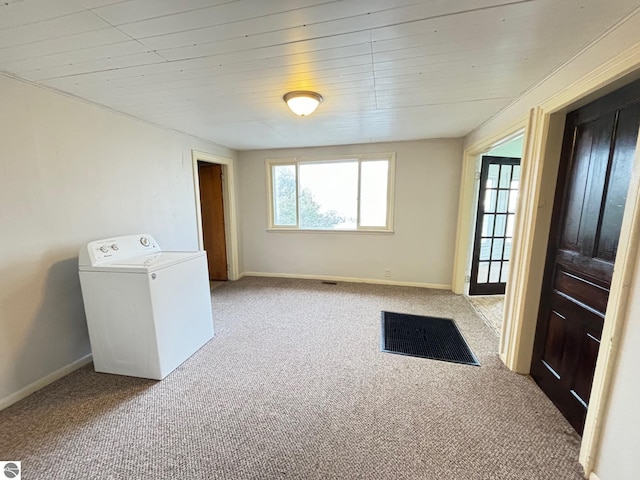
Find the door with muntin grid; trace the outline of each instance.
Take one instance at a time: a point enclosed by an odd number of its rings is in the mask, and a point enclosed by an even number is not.
[[[480,177],[480,189],[478,203],[475,237],[469,291],[469,295],[481,295],[504,294],[509,271],[513,232],[520,177],[520,158],[483,156]]]

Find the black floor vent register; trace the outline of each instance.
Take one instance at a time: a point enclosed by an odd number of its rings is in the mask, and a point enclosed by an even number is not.
[[[381,351],[386,352],[471,365],[480,366],[478,360],[467,344],[454,321],[450,319],[389,312],[382,311]]]

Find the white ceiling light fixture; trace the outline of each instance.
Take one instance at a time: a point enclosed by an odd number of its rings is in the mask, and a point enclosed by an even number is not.
[[[307,116],[314,112],[319,104],[323,101],[323,97],[317,93],[309,91],[294,91],[285,94],[283,98],[293,113],[300,116]]]

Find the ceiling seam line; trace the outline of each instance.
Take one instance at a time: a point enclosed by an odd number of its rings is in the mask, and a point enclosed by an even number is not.
[[[375,107],[377,109],[379,108],[378,99],[377,85],[376,80],[376,71],[374,58],[372,32],[369,29],[369,38],[371,66],[372,70],[373,83],[373,87]]]
[[[415,23],[471,13],[511,6],[524,3],[529,3],[536,0],[519,0],[507,3],[451,12],[392,23],[379,26],[372,26],[350,31],[328,35],[323,35],[287,42],[274,45],[285,45],[342,36],[373,31],[391,27],[396,27]],[[316,25],[321,25],[325,23],[331,23],[341,20],[367,16],[368,15],[359,14],[346,17],[314,23],[279,29],[263,32],[254,36],[282,32],[303,26]],[[195,31],[201,29],[212,28],[233,23],[229,22],[227,23],[189,29],[165,34],[142,37],[142,40],[149,38],[153,38]],[[190,45],[183,45],[178,47],[169,48],[165,50],[173,50],[183,48],[189,48]],[[232,40],[245,37],[231,37],[222,41]],[[396,7],[390,9],[380,10],[380,12],[397,9]],[[205,45],[212,42],[203,42],[196,45]]]

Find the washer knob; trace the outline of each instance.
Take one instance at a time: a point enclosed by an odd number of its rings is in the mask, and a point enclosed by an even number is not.
[[[140,242],[144,247],[148,247],[150,244],[149,239],[146,237],[142,237],[140,238]]]
[[[107,253],[108,252],[108,248],[105,246],[101,246],[99,250],[104,253]]]

